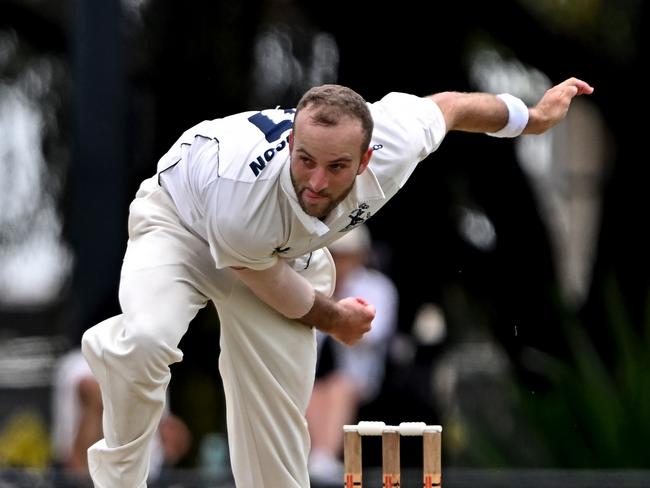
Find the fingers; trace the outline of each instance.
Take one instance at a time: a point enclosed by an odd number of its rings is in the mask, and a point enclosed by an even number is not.
[[[376,313],[376,307],[368,302],[364,299],[360,297],[355,297],[355,299],[360,305],[364,306],[366,310],[371,317],[373,319]]]
[[[573,96],[593,93],[594,88],[584,81],[574,77],[564,80],[564,82],[560,84],[572,88],[572,92],[574,92],[570,94]]]
[[[594,88],[589,85],[585,83],[584,84],[584,85],[578,87],[578,95],[588,94],[592,94],[594,92]]]
[[[362,339],[364,335],[371,330],[372,322],[376,314],[376,310],[375,306],[369,303],[365,299],[358,297],[347,297],[338,302],[342,304],[349,314],[345,320],[330,333],[334,338],[347,345],[353,345]]]
[[[371,330],[371,325],[369,321],[363,328],[357,329],[351,328],[336,334],[333,334],[333,337],[339,341],[349,346],[353,345],[357,343],[362,340],[365,334]]]

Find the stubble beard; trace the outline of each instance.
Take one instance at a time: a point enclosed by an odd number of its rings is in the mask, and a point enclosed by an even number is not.
[[[295,180],[293,174],[291,174],[291,180],[300,206],[305,213],[313,217],[323,220],[349,195],[354,185],[354,181],[337,197],[333,199],[329,192],[318,192],[319,196],[328,198],[329,202],[323,210],[314,210],[312,206],[311,210],[305,203],[303,198],[303,194],[307,187],[305,186],[300,187]]]

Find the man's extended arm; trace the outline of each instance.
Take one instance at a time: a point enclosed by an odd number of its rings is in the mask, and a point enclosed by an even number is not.
[[[448,131],[454,130],[472,132],[496,133],[508,123],[513,111],[502,99],[495,95],[484,93],[441,92],[428,97],[436,102],[440,108],[444,116]],[[523,127],[523,134],[541,134],[554,126],[564,118],[574,97],[580,95],[593,93],[593,88],[584,81],[574,78],[570,78],[546,91],[544,95],[535,106],[528,109],[527,118]]]

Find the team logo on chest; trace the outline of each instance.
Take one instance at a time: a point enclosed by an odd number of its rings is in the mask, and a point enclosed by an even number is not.
[[[361,224],[371,217],[372,213],[367,210],[370,208],[369,204],[363,202],[347,216],[351,220],[347,226],[340,230],[340,232],[346,232],[357,226]]]

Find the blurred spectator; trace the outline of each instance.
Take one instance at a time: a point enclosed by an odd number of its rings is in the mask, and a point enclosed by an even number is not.
[[[103,437],[102,430],[102,420],[103,406],[99,387],[79,348],[71,350],[59,358],[54,377],[52,392],[52,445],[54,461],[58,467],[82,478],[88,477],[87,448]],[[151,450],[150,469],[150,479],[158,478],[164,466],[172,466],[179,462],[188,451],[191,443],[190,431],[181,419],[167,411],[162,418]]]
[[[340,483],[343,477],[343,468],[340,457],[343,438],[342,429],[344,424],[355,422],[359,408],[377,397],[383,381],[388,344],[396,329],[398,302],[397,288],[388,276],[368,266],[372,248],[371,236],[366,226],[361,225],[329,246],[336,265],[336,297],[361,297],[376,307],[377,312],[370,332],[358,343],[353,346],[347,346],[334,340],[331,336],[318,332],[318,357],[317,376],[307,414],[312,447],[309,464],[310,476],[315,482],[330,483]],[[331,356],[331,365],[327,363]]]

